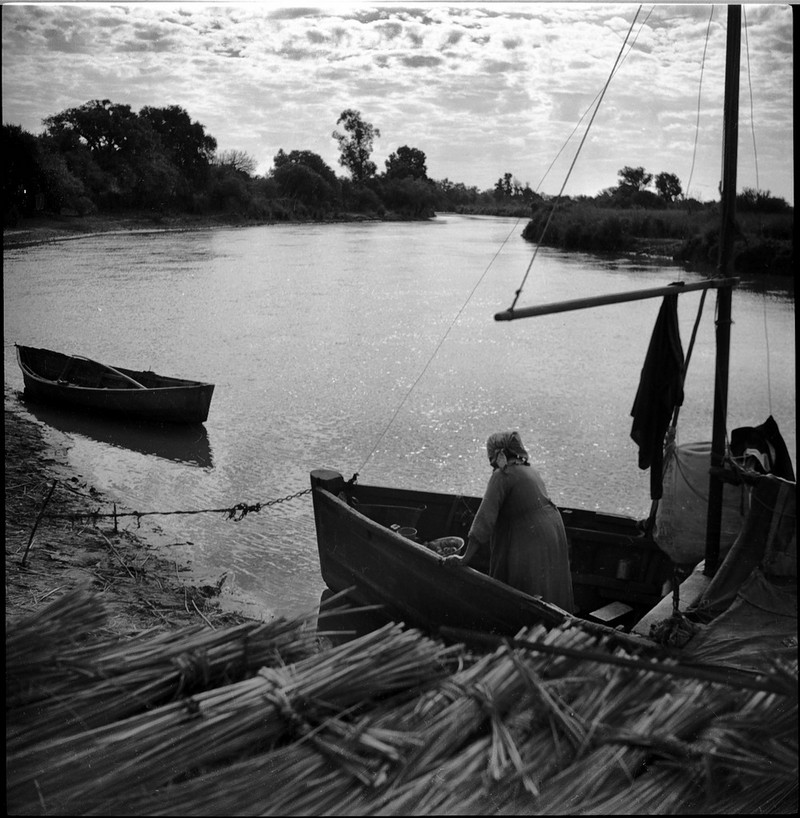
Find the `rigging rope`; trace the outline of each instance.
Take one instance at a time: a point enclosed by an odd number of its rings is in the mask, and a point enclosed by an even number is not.
[[[748,28],[745,8],[743,5],[742,10],[744,23],[743,27],[745,36],[745,47],[750,107],[750,116],[751,132],[753,144],[754,164],[756,184],[756,196],[760,194],[760,188],[758,164],[758,155],[755,131],[755,123],[749,48]],[[767,315],[766,290],[762,294],[766,360],[767,391],[769,414],[772,415],[771,385],[770,354]]]
[[[758,156],[756,142],[754,122],[754,112],[750,62],[749,47],[748,31],[745,8],[743,6],[742,10],[744,22],[745,46],[750,106],[750,120],[753,145],[756,186],[757,195],[760,188],[759,182],[758,161]]]
[[[601,89],[583,113],[570,134],[564,142],[537,185],[535,191],[538,192],[558,159],[564,151],[586,116],[595,104],[603,91]],[[619,70],[627,57],[631,52],[644,26],[647,22],[652,13],[652,7],[647,16],[642,22],[637,33],[628,50],[616,68],[612,71],[612,75]]]
[[[621,60],[632,31],[642,7],[639,6],[621,47],[608,78],[599,96],[598,101],[570,166],[540,236],[519,288],[515,291],[515,296],[509,310],[513,310],[521,294],[540,247],[545,234],[554,214],[558,204],[592,126],[606,92]]]
[[[699,137],[699,129],[701,105],[701,97],[704,69],[714,9],[712,5],[707,27],[704,47],[701,65],[699,85],[698,90],[696,123],[694,144],[691,167],[686,189],[685,197],[689,199],[689,191],[694,170],[697,148]]]
[[[518,218],[506,237],[473,287],[465,301],[458,311],[432,353],[422,370],[414,381],[397,407],[376,442],[358,470],[356,475],[362,470],[373,455],[382,441],[416,386],[425,374],[457,321],[472,298],[475,292],[489,271],[505,245],[516,230],[519,220]]]

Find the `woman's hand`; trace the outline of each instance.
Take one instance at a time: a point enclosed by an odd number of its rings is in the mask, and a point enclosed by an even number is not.
[[[462,565],[464,560],[463,556],[455,555],[455,554],[443,558],[441,563],[447,567],[456,567]]]

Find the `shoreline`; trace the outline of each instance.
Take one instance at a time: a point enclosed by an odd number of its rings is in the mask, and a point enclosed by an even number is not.
[[[160,555],[157,549],[129,530],[115,531],[111,521],[92,522],[90,517],[104,497],[68,464],[69,437],[25,416],[15,393],[5,386],[5,571],[6,623],[32,614],[77,588],[88,588],[107,605],[109,612],[107,630],[122,637],[149,630],[171,631],[188,625],[225,626],[254,620],[249,616],[222,610],[217,599],[221,587],[192,585],[180,577],[190,569]]]

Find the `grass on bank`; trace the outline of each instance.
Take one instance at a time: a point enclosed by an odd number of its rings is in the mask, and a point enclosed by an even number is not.
[[[571,252],[640,252],[659,248],[676,261],[701,269],[716,266],[719,246],[719,215],[717,206],[680,209],[622,209],[570,202],[557,208],[550,219],[550,209],[542,207],[535,212],[523,231],[523,238]],[[737,234],[734,246],[734,270],[740,273],[766,273],[791,276],[793,261],[793,213],[763,213],[742,212],[736,216]]]

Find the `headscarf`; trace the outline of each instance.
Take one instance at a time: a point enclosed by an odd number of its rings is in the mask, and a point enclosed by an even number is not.
[[[509,463],[529,464],[529,456],[522,443],[520,436],[516,430],[511,432],[497,433],[490,436],[487,441],[487,454],[492,467],[504,470]]]

